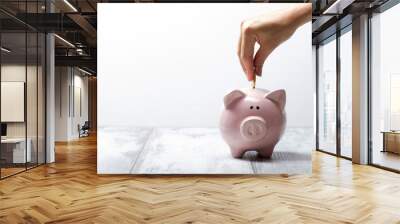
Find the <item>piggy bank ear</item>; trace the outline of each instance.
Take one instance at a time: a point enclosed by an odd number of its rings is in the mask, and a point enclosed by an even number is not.
[[[224,102],[225,108],[229,109],[233,103],[239,100],[244,97],[245,97],[245,95],[242,91],[238,90],[234,90],[228,94],[224,97]]]
[[[266,94],[265,97],[266,98],[272,101],[278,105],[281,110],[283,110],[285,108],[286,100],[286,95],[285,90],[281,89],[280,90],[276,90]]]

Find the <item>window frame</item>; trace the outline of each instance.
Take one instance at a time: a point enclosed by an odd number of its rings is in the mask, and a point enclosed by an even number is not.
[[[341,150],[341,121],[340,114],[341,110],[340,106],[341,102],[340,96],[341,76],[341,67],[340,60],[341,62],[340,47],[340,41],[341,36],[347,33],[352,31],[352,26],[351,28],[352,23],[345,26],[328,37],[320,41],[316,46],[316,58],[315,56],[316,64],[316,99],[316,137],[315,135],[316,143],[316,151],[322,152],[331,155],[346,159],[347,160],[352,160],[352,158],[347,156],[342,155]],[[336,75],[336,134],[336,149],[335,153],[330,152],[319,147],[319,132],[320,134],[319,125],[319,101],[320,97],[319,92],[319,80],[320,76],[319,71],[319,53],[318,48],[319,50],[320,45],[328,43],[332,41],[336,41]]]

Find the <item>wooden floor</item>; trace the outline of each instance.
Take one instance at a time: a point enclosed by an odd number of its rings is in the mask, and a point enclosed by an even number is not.
[[[395,153],[389,152],[383,152],[376,150],[373,155],[373,163],[379,165],[386,167],[388,167],[396,170],[400,170],[400,155]]]
[[[19,168],[21,167],[16,168],[12,167],[10,168],[1,168],[1,177],[5,177],[21,172],[27,169],[24,168],[26,167],[21,168],[23,167]]]
[[[400,175],[368,166],[353,165],[348,161],[317,152],[313,153],[313,174],[309,176],[261,176],[251,175],[233,176],[229,175],[219,176],[206,175],[194,176],[100,176],[96,175],[96,139],[91,137],[84,140],[56,145],[56,163],[40,167],[0,181],[0,223],[178,223],[349,223],[400,223]]]

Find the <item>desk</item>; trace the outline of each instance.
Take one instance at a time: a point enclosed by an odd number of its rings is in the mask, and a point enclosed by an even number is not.
[[[25,150],[25,138],[4,138],[6,139],[1,139],[2,151],[2,155],[3,159],[5,159],[7,163],[20,163],[31,162],[31,139],[27,137],[27,142],[26,153]],[[24,160],[27,159],[27,161]]]
[[[400,154],[400,131],[384,131],[380,133],[383,133],[383,152],[390,152]]]

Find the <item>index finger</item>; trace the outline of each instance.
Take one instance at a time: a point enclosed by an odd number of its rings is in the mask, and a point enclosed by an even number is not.
[[[254,48],[256,41],[255,37],[251,34],[251,30],[248,28],[246,28],[242,30],[241,44],[240,55],[240,59],[244,67],[248,80],[250,81],[254,79],[254,64],[253,60],[254,52]]]

